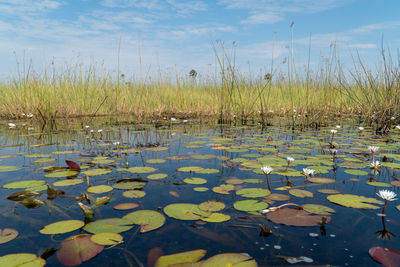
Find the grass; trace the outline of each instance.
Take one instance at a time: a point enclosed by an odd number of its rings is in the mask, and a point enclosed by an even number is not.
[[[31,72],[0,84],[0,117],[8,119],[22,118],[24,114],[32,113],[36,119],[48,123],[54,121],[58,118],[88,117],[126,114],[133,115],[138,122],[153,121],[164,117],[193,118],[207,119],[224,122],[240,121],[244,123],[251,120],[268,126],[271,117],[282,116],[294,127],[316,127],[327,124],[332,118],[352,116],[359,118],[366,123],[375,127],[378,132],[384,132],[391,128],[400,114],[400,78],[398,66],[382,52],[383,63],[382,68],[374,73],[367,69],[359,59],[355,60],[354,70],[347,73],[340,66],[333,50],[330,60],[318,71],[313,73],[308,69],[302,78],[291,64],[286,74],[274,72],[273,68],[270,74],[259,77],[249,77],[239,72],[235,65],[235,48],[227,53],[222,46],[221,54],[213,47],[221,69],[221,76],[199,76],[187,74],[175,77],[160,78],[156,80],[128,79],[123,75],[116,79],[107,73],[99,73],[93,66],[84,72],[80,65],[58,72],[54,71],[41,73]]]

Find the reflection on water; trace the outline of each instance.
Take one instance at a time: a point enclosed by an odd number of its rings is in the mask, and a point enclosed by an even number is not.
[[[0,166],[14,166],[21,169],[0,172],[0,186],[19,181],[30,180],[42,180],[53,188],[62,190],[65,194],[49,199],[46,190],[41,190],[41,195],[28,198],[42,201],[42,205],[24,206],[18,201],[7,200],[8,196],[23,189],[0,188],[0,228],[11,228],[20,232],[16,239],[1,245],[1,256],[12,253],[33,253],[40,256],[49,248],[59,249],[61,241],[70,236],[86,232],[82,229],[63,234],[45,235],[38,232],[46,225],[63,220],[86,220],[75,197],[89,206],[87,199],[110,196],[109,204],[93,206],[95,220],[110,218],[120,218],[133,211],[141,209],[158,211],[166,217],[166,223],[156,230],[144,233],[138,232],[139,226],[122,233],[124,243],[104,250],[96,257],[82,264],[82,266],[136,266],[147,265],[149,251],[157,247],[164,255],[198,249],[207,249],[206,258],[221,253],[233,252],[250,254],[262,266],[279,266],[288,265],[288,256],[298,258],[302,256],[312,259],[314,265],[357,266],[379,266],[368,254],[369,248],[374,246],[399,247],[400,212],[396,209],[397,201],[389,203],[384,217],[377,216],[383,205],[376,204],[380,209],[359,209],[340,206],[329,202],[326,197],[334,192],[377,198],[376,193],[385,186],[398,193],[397,183],[389,184],[400,177],[397,168],[381,166],[375,170],[370,170],[371,155],[367,146],[377,146],[381,149],[374,155],[375,159],[393,164],[399,163],[399,134],[376,140],[367,130],[360,133],[357,128],[350,125],[340,129],[333,136],[330,128],[313,131],[294,131],[277,127],[262,128],[245,126],[229,127],[215,127],[174,123],[156,127],[124,124],[116,126],[106,125],[85,127],[85,124],[77,123],[64,128],[46,132],[19,127],[11,129],[5,128],[0,129]],[[334,209],[329,223],[308,227],[288,226],[271,222],[259,211],[245,212],[234,208],[234,202],[246,199],[255,199],[267,202],[272,208],[289,202],[299,205],[308,204],[320,204]],[[198,204],[210,200],[223,202],[226,206],[222,213],[230,216],[231,220],[216,223],[199,220],[180,220],[169,217],[163,211],[164,206],[174,203],[189,203]],[[128,178],[139,178],[147,182],[143,188],[145,196],[137,198],[123,197],[124,190],[114,189],[109,192],[97,194],[87,192],[88,182],[91,186],[104,185],[114,186],[116,182]],[[83,168],[73,179],[82,179],[83,183],[67,186],[55,186],[54,183],[72,178],[53,178],[45,176],[59,167],[67,167],[65,160],[75,161]],[[272,193],[286,195],[290,200],[240,196],[235,193],[242,188],[270,188]],[[316,170],[315,176],[335,179],[333,183],[322,184],[308,182],[300,172],[306,167]],[[115,210],[113,206],[126,202],[139,203],[138,207],[132,210]],[[129,172],[125,169],[139,166],[153,167],[157,170],[147,173]],[[299,197],[287,192],[295,188],[311,192],[314,197]],[[83,172],[93,169],[110,170],[108,174],[87,176]],[[60,266],[55,255],[48,252],[47,266]],[[202,178],[206,180],[205,184],[186,183],[184,178]],[[234,188],[222,194],[213,188],[229,184]],[[274,171],[266,177],[259,168],[266,165],[272,166]],[[207,171],[178,171],[183,167],[197,167]],[[286,157],[293,157],[294,161],[288,165]],[[380,182],[381,184],[367,184],[367,182]],[[152,174],[167,174],[151,177]]]

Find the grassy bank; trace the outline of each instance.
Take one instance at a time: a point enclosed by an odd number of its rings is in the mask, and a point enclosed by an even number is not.
[[[329,65],[312,75],[309,71],[301,77],[294,73],[265,75],[261,77],[247,77],[237,71],[227,60],[221,68],[223,71],[216,77],[200,77],[192,73],[173,78],[161,78],[156,81],[140,81],[130,80],[124,77],[113,78],[109,75],[98,76],[94,70],[84,72],[80,70],[58,73],[21,75],[21,78],[13,79],[0,84],[0,117],[11,119],[23,118],[23,114],[33,113],[35,119],[47,122],[60,118],[127,114],[132,115],[140,122],[166,117],[214,119],[221,121],[239,120],[241,121],[256,120],[267,125],[271,116],[281,116],[294,126],[319,126],[338,116],[354,116],[375,127],[379,131],[385,131],[398,121],[400,110],[400,77],[397,66],[387,60],[383,61],[382,69],[373,73],[360,63],[354,70],[346,73],[340,68]]]

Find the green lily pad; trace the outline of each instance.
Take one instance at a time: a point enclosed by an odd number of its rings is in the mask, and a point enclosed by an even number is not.
[[[116,169],[119,171],[127,171],[133,173],[139,173],[141,174],[153,172],[157,170],[157,169],[150,167],[146,167],[147,166],[143,167],[133,167],[126,169]]]
[[[382,204],[383,204],[383,202],[379,200],[362,196],[355,195],[349,194],[336,194],[334,195],[330,195],[326,198],[330,201],[336,204],[341,205],[347,207],[365,209],[379,209],[380,207],[367,203]]]
[[[110,218],[106,219],[102,219],[92,222],[91,222],[84,227],[84,230],[90,233],[96,234],[105,232],[118,233],[124,232],[130,230],[133,226],[131,222],[125,219],[117,218]]]
[[[58,181],[52,184],[55,186],[69,186],[83,183],[84,181],[81,179],[66,179],[68,180]]]
[[[0,165],[0,172],[6,172],[17,171],[21,169],[21,168],[14,166],[10,166]]]
[[[368,172],[360,170],[345,170],[344,172],[348,174],[354,175],[358,175],[362,176],[363,175],[368,175]]]
[[[14,229],[6,228],[2,229],[0,229],[0,244],[6,243],[14,239],[18,236],[18,231]]]
[[[330,178],[314,177],[308,177],[307,180],[308,181],[313,183],[326,184],[334,183],[336,182],[335,180]]]
[[[193,159],[202,160],[204,160],[212,159],[216,158],[216,156],[212,154],[196,154],[194,155],[189,156]]]
[[[157,180],[162,179],[168,177],[168,174],[163,173],[160,173],[156,174],[152,174],[147,176],[148,179],[153,180]]]
[[[391,168],[400,169],[400,163],[388,162],[383,162],[379,164],[383,165],[382,166]]]
[[[56,154],[69,154],[76,153],[80,153],[80,151],[75,151],[69,150],[71,151],[56,151],[51,153]]]
[[[188,184],[193,184],[198,185],[207,183],[207,180],[202,178],[199,178],[194,177],[190,178],[185,178],[183,181]]]
[[[78,220],[63,220],[65,221],[61,221],[50,224],[46,226],[42,229],[41,228],[40,233],[45,234],[60,234],[70,232],[78,229],[84,226],[86,224],[82,221]]]
[[[34,164],[46,164],[56,161],[56,159],[50,158],[42,158],[38,159],[32,162]]]
[[[39,187],[45,184],[46,182],[43,180],[26,180],[22,181],[14,182],[3,185],[4,188],[11,189],[20,189],[27,188],[25,189]]]
[[[205,187],[194,187],[193,190],[199,192],[205,192],[209,190],[209,188]]]
[[[181,220],[197,220],[201,218],[202,217],[207,217],[211,214],[210,213],[199,209],[198,205],[187,203],[175,203],[177,204],[172,204],[168,205],[163,209],[165,214],[166,214],[170,217]]]
[[[106,185],[100,185],[96,186],[92,186],[87,189],[88,192],[91,193],[99,194],[109,192],[113,190],[113,187]]]
[[[138,181],[126,180],[123,180],[119,181],[113,185],[113,188],[117,189],[128,190],[140,189],[144,187],[146,185],[146,181]]]
[[[181,167],[177,169],[177,171],[182,172],[195,172],[204,168],[196,166],[189,166],[187,167]]]
[[[145,149],[148,151],[152,151],[155,152],[164,151],[170,149],[167,147],[150,147]]]
[[[166,160],[164,159],[150,159],[146,161],[147,163],[152,164],[162,164],[166,162]]]
[[[290,194],[295,196],[298,197],[302,198],[307,197],[313,197],[313,193],[309,191],[300,189],[293,189],[289,190],[289,192]]]
[[[82,172],[84,174],[88,176],[96,176],[103,175],[113,172],[109,169],[99,168],[97,169],[92,169]]]
[[[134,224],[140,225],[140,232],[145,233],[143,232],[148,232],[159,228],[163,225],[165,224],[165,216],[160,213],[156,211],[150,210],[140,210],[128,214],[123,217],[123,219],[130,221]]]
[[[256,267],[258,266],[256,261],[250,256],[245,254],[239,253],[226,253],[222,254],[219,254],[209,258],[209,259],[205,260],[201,265],[203,267],[228,266],[232,266],[249,267]]]
[[[236,210],[248,212],[253,212],[262,210],[267,208],[268,206],[268,204],[266,202],[260,201],[256,199],[245,199],[247,200],[242,200],[236,201],[233,205],[233,206]]]
[[[198,249],[198,250],[189,251],[175,254],[167,255],[162,256],[158,258],[154,266],[155,267],[165,267],[182,264],[187,263],[194,263],[200,260],[205,255],[207,251],[202,249]]]
[[[146,194],[146,192],[145,191],[137,190],[131,190],[127,191],[124,191],[122,195],[127,198],[140,198],[145,196]]]
[[[242,197],[255,198],[260,197],[264,197],[272,193],[267,189],[259,188],[245,188],[237,191],[236,190],[236,194],[242,196]]]
[[[72,236],[66,239],[61,242],[61,248],[57,250],[56,254],[57,258],[63,265],[68,266],[73,266],[80,265],[82,262],[87,261],[94,257],[101,252],[104,248],[104,246],[95,243],[91,241],[91,235],[85,234],[78,235]]]
[[[202,220],[207,222],[211,222],[218,223],[230,220],[231,218],[230,216],[222,213],[215,212],[210,215],[211,216],[199,218]]]
[[[114,162],[114,160],[110,159],[95,159],[97,160],[93,160],[92,163],[97,164],[109,164]]]
[[[337,190],[333,189],[318,189],[317,191],[321,193],[328,194],[336,194],[341,193]]]
[[[120,234],[116,233],[109,233],[103,232],[105,233],[99,233],[91,236],[90,239],[90,240],[96,244],[101,245],[115,245],[119,244],[123,242],[123,238]]]
[[[0,266],[15,267],[41,267],[46,265],[46,261],[42,258],[38,257],[34,254],[26,253],[19,253],[15,254],[10,254],[0,257]]]
[[[315,214],[324,215],[331,215],[331,213],[335,213],[335,210],[326,206],[315,204],[303,204],[302,206],[305,211]]]
[[[203,174],[210,174],[219,173],[219,170],[210,168],[201,168],[203,169],[197,170],[195,172]]]
[[[366,184],[377,187],[392,187],[392,185],[387,183],[381,182],[367,182]]]
[[[213,187],[212,190],[214,192],[221,194],[229,194],[230,192],[231,191],[235,189],[235,187],[233,185],[229,184],[223,184],[217,187]]]
[[[214,212],[222,210],[225,208],[225,204],[223,202],[210,200],[211,201],[206,201],[199,204],[198,207],[202,210],[208,212]]]
[[[73,176],[77,175],[80,172],[69,170],[58,170],[51,172],[45,175],[45,177],[50,178],[61,178]]]

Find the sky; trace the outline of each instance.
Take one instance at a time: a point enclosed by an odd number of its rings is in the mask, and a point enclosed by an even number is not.
[[[222,56],[222,45],[231,59],[235,58],[235,67],[242,72],[253,76],[271,71],[272,58],[275,70],[286,71],[292,48],[295,66],[300,72],[309,66],[315,70],[326,64],[334,49],[344,68],[352,69],[354,60],[358,57],[370,68],[376,68],[382,61],[382,45],[397,61],[397,51],[400,46],[400,1],[396,0],[220,0],[213,1],[201,0],[70,0],[0,0],[0,79],[8,79],[34,71],[38,73],[55,69],[60,72],[70,70],[95,68],[99,72],[114,75],[123,73],[127,77],[149,79],[187,74],[193,68],[201,75],[216,73],[219,68],[216,58]]]

